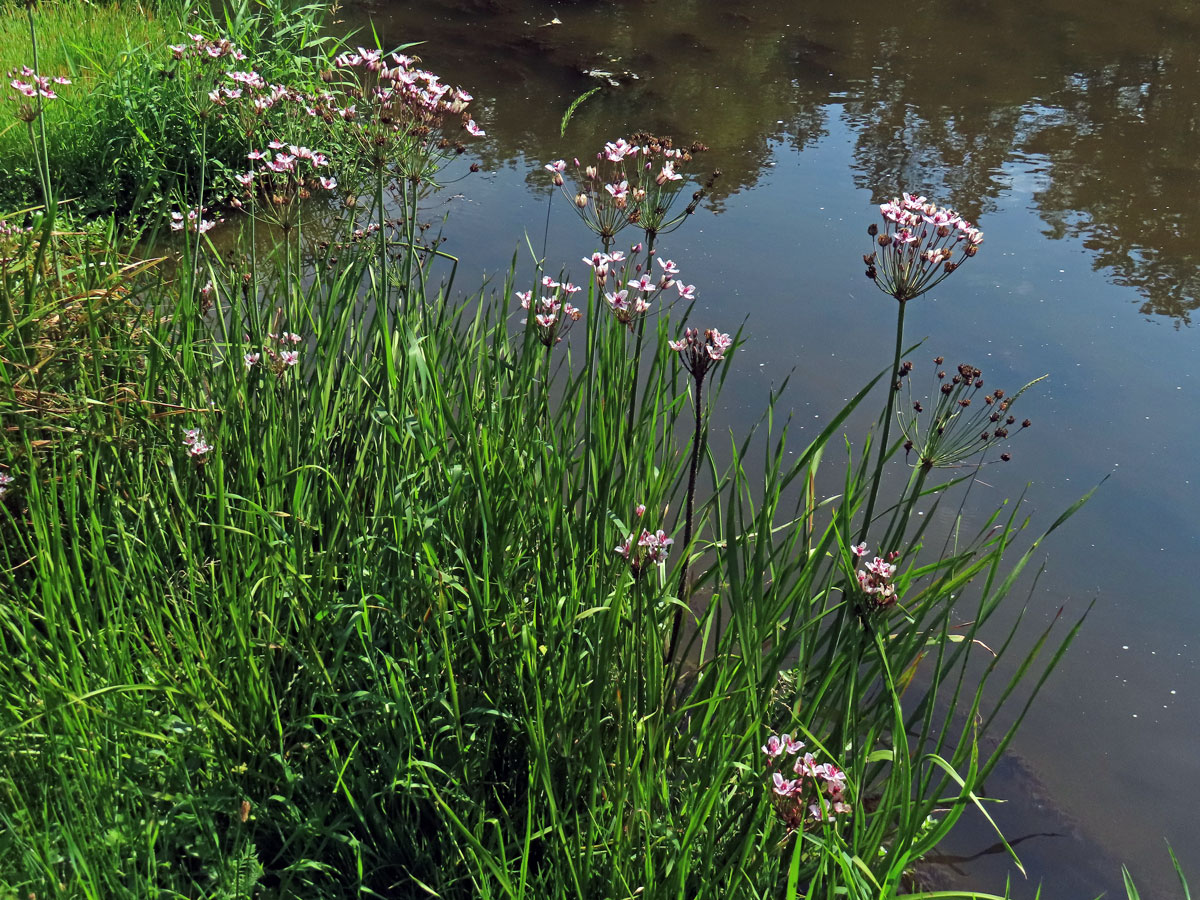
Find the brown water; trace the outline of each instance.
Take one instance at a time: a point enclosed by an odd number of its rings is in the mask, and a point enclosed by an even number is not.
[[[1173,894],[1165,838],[1200,884],[1200,681],[1197,677],[1200,474],[1200,358],[1190,319],[1200,302],[1200,10],[1191,0],[948,2],[626,2],[551,3],[496,0],[428,0],[420,4],[365,2],[342,12],[344,29],[373,20],[385,45],[418,40],[425,65],[473,91],[486,138],[475,147],[484,171],[448,188],[430,203],[431,214],[449,213],[447,251],[461,253],[460,286],[481,270],[504,272],[525,234],[553,269],[593,250],[593,239],[558,197],[545,230],[550,191],[542,164],[554,158],[593,155],[601,142],[642,129],[709,144],[703,163],[724,170],[712,202],[661,246],[699,287],[696,322],[747,330],[720,413],[735,431],[758,416],[768,387],[795,370],[788,396],[799,442],[890,358],[894,308],[862,275],[860,262],[875,204],[904,190],[917,191],[976,220],[987,236],[980,255],[908,311],[908,335],[928,338],[920,353],[974,361],[997,384],[1016,386],[1048,371],[1023,408],[1036,422],[1008,466],[990,468],[976,499],[982,509],[1031,485],[1025,505],[1041,526],[1111,472],[1094,500],[1046,545],[1047,570],[1029,598],[1031,622],[1047,624],[1061,605],[1076,615],[1097,601],[1080,637],[1040,698],[990,793],[1011,799],[996,815],[1030,870],[1013,893],[1031,897],[1040,881],[1047,897],[1121,896],[1119,861],[1130,865],[1145,898]],[[1011,866],[978,822],[952,836],[935,879],[1001,893]],[[561,139],[560,118],[571,100],[598,83],[605,89],[582,105]]]

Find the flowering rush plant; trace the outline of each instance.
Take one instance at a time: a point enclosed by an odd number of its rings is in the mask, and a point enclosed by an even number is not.
[[[863,257],[867,274],[883,292],[903,303],[919,296],[937,285],[968,258],[974,256],[983,240],[983,233],[952,210],[939,207],[920,197],[904,193],[902,197],[880,205],[880,212],[884,223],[882,229],[873,222],[867,232],[875,239],[876,249]]]
[[[875,556],[873,560],[857,571],[857,578],[860,589],[865,597],[868,613],[884,609],[895,604],[897,597],[896,585],[892,582],[897,572],[896,560],[901,556],[896,550],[887,554],[886,558]],[[850,548],[856,558],[865,558],[869,553],[867,544],[861,543]]]
[[[36,120],[39,113],[41,101],[58,99],[58,95],[54,89],[54,85],[64,86],[72,84],[70,79],[64,76],[49,77],[36,73],[34,69],[23,65],[19,70],[13,69],[7,73],[10,88],[26,100],[35,100],[36,104],[21,102],[16,114],[18,119],[28,124]]]
[[[1017,399],[1030,387],[1048,376],[1040,376],[1009,397],[1003,389],[985,390],[982,370],[967,363],[960,364],[951,376],[942,366],[944,357],[934,358],[935,390],[923,401],[912,399],[912,379],[908,378],[910,413],[900,415],[900,424],[905,437],[904,447],[907,454],[915,449],[918,455],[917,465],[923,468],[952,467],[964,464],[967,460],[1031,426],[1032,422],[1027,418],[1019,422],[1011,410]],[[898,378],[902,382],[914,366],[907,360],[900,368]],[[1002,452],[999,459],[1006,462],[1012,458],[1009,452]]]
[[[455,122],[471,137],[484,137],[485,131],[475,122],[468,109],[473,97],[466,90],[443,83],[438,75],[419,67],[417,58],[398,53],[385,54],[379,50],[361,47],[335,57],[334,68],[321,76],[337,90],[320,94],[307,107],[308,114],[330,123],[340,121],[348,123],[351,138],[377,171],[391,164],[402,177],[418,182],[432,177],[450,155],[463,153],[467,149],[458,136],[445,130],[446,123]]]
[[[568,281],[561,282],[548,275],[542,278],[540,296],[535,297],[533,289],[515,293],[522,309],[533,314],[533,325],[539,341],[548,348],[562,340],[562,334],[570,325],[582,317],[582,311],[570,303],[570,297],[582,289]],[[528,324],[529,319],[522,319],[522,324]]]
[[[207,442],[199,428],[185,429],[182,442],[192,460],[198,465],[204,465],[208,460],[208,455],[214,448]]]
[[[648,565],[665,563],[671,546],[675,541],[661,529],[651,531],[642,527],[640,536],[635,539],[635,532],[631,532],[614,548],[614,552],[626,560],[635,581],[639,579]],[[638,504],[635,508],[635,515],[639,520],[644,516],[646,509],[645,504]]]
[[[657,271],[653,271],[649,261],[644,266],[637,258],[643,249],[643,244],[634,244],[628,257],[621,250],[610,253],[594,253],[582,260],[593,272],[598,291],[602,293],[607,307],[616,320],[633,331],[638,320],[651,309],[653,299],[674,288],[681,300],[695,300],[695,285],[686,284],[677,277],[680,271],[675,261],[654,256]]]
[[[801,754],[806,744],[786,734],[770,736],[762,749],[766,758],[772,802],[778,817],[790,832],[799,831],[808,826],[836,821],[836,817],[849,815],[853,808],[846,801],[847,783],[845,773],[833,763],[818,763],[811,752]]]
[[[293,223],[293,212],[298,202],[309,198],[314,190],[333,192],[338,184],[334,177],[320,174],[318,170],[328,167],[329,160],[326,154],[304,147],[273,140],[267,144],[267,150],[253,150],[246,156],[252,165],[247,172],[236,175],[235,179],[244,190],[246,198],[258,198],[273,215],[282,229],[287,231]],[[234,200],[234,206],[240,206],[242,201]]]
[[[692,375],[696,381],[702,381],[708,370],[724,359],[724,354],[732,345],[732,340],[728,334],[719,332],[715,329],[707,329],[702,336],[699,330],[691,327],[685,329],[684,337],[679,340],[668,341],[670,348],[680,354],[682,364]]]
[[[586,225],[608,245],[622,229],[631,224],[641,227],[649,238],[674,230],[695,210],[717,175],[712,176],[702,189],[695,191],[690,202],[682,211],[672,215],[671,210],[677,195],[685,184],[685,177],[678,169],[692,161],[693,155],[708,149],[702,144],[696,143],[687,148],[675,148],[672,139],[638,132],[628,140],[621,138],[606,143],[593,162],[585,166],[576,158],[573,165],[573,184],[569,189],[566,183],[567,162],[560,159],[544,165],[554,183],[574,207]]]

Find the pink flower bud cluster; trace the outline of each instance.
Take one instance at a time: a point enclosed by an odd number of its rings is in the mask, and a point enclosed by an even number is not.
[[[635,580],[639,579],[648,565],[665,563],[671,546],[675,542],[661,529],[653,531],[643,528],[635,543],[635,533],[630,533],[614,548],[614,552],[625,559]],[[635,516],[640,519],[645,515],[646,507],[642,504],[638,504],[635,509]]]
[[[713,329],[707,329],[702,336],[698,329],[687,328],[682,339],[668,342],[671,349],[679,353],[683,365],[697,381],[701,381],[709,369],[724,358],[724,354],[732,345],[732,340],[729,335]]]
[[[0,472],[0,498],[3,498],[7,493],[14,480],[13,476],[7,472]]]
[[[832,763],[817,764],[813,753],[799,753],[806,745],[787,734],[770,736],[761,751],[766,755],[772,793],[771,798],[777,814],[790,831],[803,830],[807,825],[834,821],[836,816],[849,814],[853,809],[846,801],[847,783],[845,773]]]
[[[904,193],[902,197],[880,205],[880,212],[884,222],[883,230],[873,224],[867,229],[877,247],[863,257],[867,274],[881,290],[903,303],[926,292],[958,268],[965,259],[974,256],[983,240],[983,233],[952,210],[941,208],[921,197]],[[960,253],[957,262],[952,258]]]
[[[542,278],[541,283],[542,295],[535,299],[532,290],[515,293],[521,308],[533,314],[535,330],[539,339],[546,347],[550,347],[562,340],[562,335],[572,323],[582,318],[582,311],[571,304],[570,297],[583,289],[568,281],[560,282],[547,275]]]

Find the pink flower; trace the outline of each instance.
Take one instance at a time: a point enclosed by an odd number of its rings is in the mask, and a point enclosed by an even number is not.
[[[323,176],[318,180],[323,189],[331,191],[335,189],[337,185],[336,178]]]
[[[648,273],[643,273],[639,279],[633,281],[629,281],[628,285],[642,292],[647,293],[654,291],[657,287],[651,278]]]
[[[694,300],[696,287],[693,285],[685,285],[678,280],[675,284],[681,299],[686,300]]]
[[[623,137],[614,142],[606,142],[603,153],[604,158],[611,162],[620,162],[627,156],[637,155],[638,148],[629,144]]]
[[[624,201],[628,193],[628,182],[623,180],[618,184],[614,183],[605,185],[605,190],[617,201]]]
[[[656,183],[661,186],[668,182],[681,180],[683,176],[674,171],[674,163],[669,161],[665,162],[660,172],[655,179]]]
[[[673,276],[679,274],[679,269],[675,262],[671,260],[665,260],[660,257],[656,257],[657,264],[664,270],[664,274]]]
[[[867,546],[865,542],[853,546],[850,548],[852,553],[857,557],[861,557],[866,555],[868,551]]]
[[[480,137],[485,136],[485,131],[478,126],[473,119],[468,119],[464,126],[468,133],[473,136]]]
[[[762,752],[770,758],[778,757],[785,750],[779,736],[771,735],[768,739],[766,743],[762,748]]]
[[[788,734],[783,734],[780,739],[788,753],[798,753],[805,746],[803,742],[794,739]]]
[[[280,359],[283,364],[290,367],[297,365],[299,360],[299,351],[282,350],[279,354]]]
[[[646,510],[646,506],[643,504],[637,504],[635,508],[635,515],[639,518],[643,516]]]
[[[773,774],[774,790],[776,794],[785,797],[789,796],[796,790],[797,782],[784,779],[778,771]]]
[[[667,556],[668,549],[673,543],[673,539],[667,536],[661,529],[653,533],[644,529],[638,541],[638,546],[646,550],[647,559],[655,563],[664,562]]]
[[[261,358],[261,354],[257,352],[252,353],[245,353],[243,359],[245,368],[248,369],[252,368],[257,364],[258,364]]]

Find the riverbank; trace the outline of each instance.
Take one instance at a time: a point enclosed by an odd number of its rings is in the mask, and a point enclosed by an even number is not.
[[[964,811],[987,812],[977,792],[1011,735],[1001,727],[981,758],[978,739],[1001,707],[982,705],[993,653],[975,641],[1029,557],[1023,521],[1006,512],[957,545],[926,547],[916,505],[944,481],[936,464],[1007,454],[1007,434],[962,443],[957,409],[1001,410],[1020,432],[1013,395],[952,364],[904,427],[921,463],[896,494],[879,473],[904,442],[858,440],[843,464],[842,428],[855,407],[875,404],[893,421],[892,363],[881,359],[860,373],[864,388],[791,459],[784,427],[762,426],[765,478],[748,475],[744,446],[710,448],[709,413],[745,346],[734,328],[689,317],[701,280],[670,260],[673,227],[687,228],[686,199],[706,182],[700,150],[643,136],[602,149],[598,174],[547,158],[546,180],[563,182],[563,215],[583,209],[579,251],[563,261],[538,260],[532,281],[454,300],[459,261],[442,250],[420,207],[434,183],[472,174],[462,150],[483,133],[469,96],[400,53],[313,44],[307,56],[264,45],[253,54],[214,22],[196,22],[194,36],[158,51],[200,152],[188,201],[157,205],[172,266],[138,257],[117,228],[67,233],[49,211],[11,223],[4,237],[0,462],[4,657],[0,664],[4,886],[40,896],[361,896],[895,895]],[[1048,629],[1029,658],[1032,688],[1074,632]],[[978,232],[945,213],[953,264],[973,266]],[[204,152],[223,121],[245,143],[236,169]],[[246,215],[242,242],[218,251],[208,237],[218,218]],[[45,155],[38,191],[56,200],[53,141],[31,146]],[[899,234],[899,222],[870,213],[876,233]],[[957,694],[961,721],[938,714],[948,693]]]

